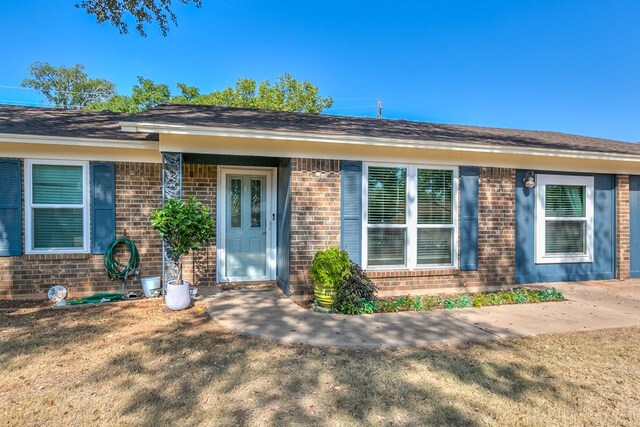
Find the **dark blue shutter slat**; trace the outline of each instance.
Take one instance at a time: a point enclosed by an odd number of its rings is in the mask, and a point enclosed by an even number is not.
[[[0,256],[18,256],[22,255],[22,192],[21,163],[19,159],[0,159],[0,181],[3,187],[3,194],[0,198]]]
[[[115,166],[113,162],[91,162],[91,254],[103,254],[111,243],[115,240]]]
[[[479,199],[478,195],[479,189],[479,168],[475,167],[460,167],[460,215],[461,219],[460,224],[460,270],[470,271],[471,270],[478,270],[478,221]]]
[[[361,257],[362,239],[361,235],[362,229],[362,162],[350,161],[342,161],[341,178],[341,248],[347,251],[351,260],[358,264],[361,264]]]

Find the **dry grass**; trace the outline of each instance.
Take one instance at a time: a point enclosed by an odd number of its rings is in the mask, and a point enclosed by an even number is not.
[[[624,329],[493,342],[482,345],[455,346],[389,351],[348,351],[285,345],[231,334],[209,320],[202,310],[193,309],[180,313],[165,312],[156,301],[63,311],[39,310],[31,307],[0,311],[0,424],[23,425],[441,425],[640,425],[640,329]]]

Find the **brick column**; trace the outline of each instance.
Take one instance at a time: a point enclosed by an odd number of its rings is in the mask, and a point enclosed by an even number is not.
[[[623,280],[629,278],[630,270],[630,227],[629,222],[630,218],[629,205],[629,175],[617,175],[616,178],[616,278]]]
[[[340,247],[340,161],[315,159],[291,159],[291,244],[290,248],[291,296],[300,298],[311,295],[313,291],[313,287],[309,272],[313,258],[316,252],[331,247]]]

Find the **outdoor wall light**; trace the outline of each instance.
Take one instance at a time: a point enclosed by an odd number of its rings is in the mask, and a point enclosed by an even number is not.
[[[534,175],[533,171],[528,171],[523,179],[523,183],[526,188],[531,189],[535,187],[535,184]]]

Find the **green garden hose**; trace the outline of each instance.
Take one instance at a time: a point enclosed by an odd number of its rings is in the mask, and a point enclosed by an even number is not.
[[[110,277],[114,279],[122,279],[122,292],[124,295],[125,282],[128,277],[138,275],[140,270],[140,260],[138,251],[132,240],[128,237],[123,237],[115,240],[104,253],[104,265]],[[126,249],[130,254],[128,262],[126,264],[119,261],[115,258],[116,248],[121,244],[125,246]]]

